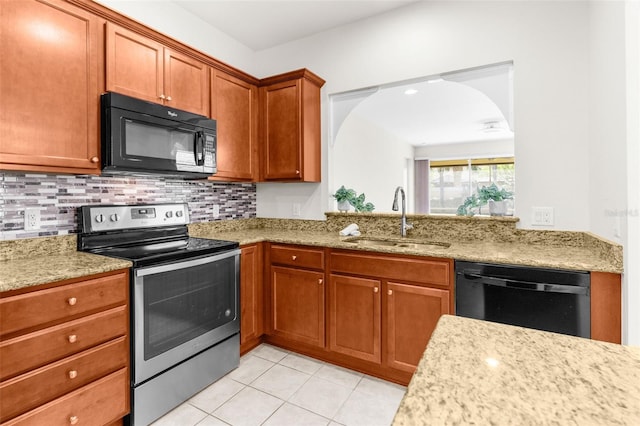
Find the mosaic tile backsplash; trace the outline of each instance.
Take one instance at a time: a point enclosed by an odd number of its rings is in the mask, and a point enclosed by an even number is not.
[[[188,181],[155,177],[117,177],[74,175],[59,175],[31,173],[0,172],[0,239],[6,240],[44,236],[64,235],[79,232],[77,212],[79,206],[93,204],[115,204],[188,203],[191,223],[216,220],[225,220],[256,217],[256,185],[251,183],[223,183],[203,181]],[[36,231],[24,231],[24,208],[39,208],[41,219],[40,228]],[[219,217],[214,218],[214,205],[219,205]]]

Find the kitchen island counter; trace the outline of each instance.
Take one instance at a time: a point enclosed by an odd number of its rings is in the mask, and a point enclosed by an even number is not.
[[[460,317],[446,315],[441,318],[407,390],[394,419],[393,426],[480,424],[521,425],[531,424],[624,425],[640,425],[640,348],[625,346]]]

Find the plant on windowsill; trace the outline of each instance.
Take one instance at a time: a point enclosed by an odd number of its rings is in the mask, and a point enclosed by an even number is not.
[[[347,212],[353,206],[356,212],[372,212],[376,207],[370,202],[365,202],[365,193],[358,195],[356,191],[352,189],[346,189],[343,184],[332,196],[336,199],[338,206],[338,210],[341,212]]]
[[[466,198],[463,204],[458,207],[457,211],[457,215],[473,216],[476,213],[475,208],[479,211],[480,207],[489,204],[490,216],[504,216],[506,213],[506,200],[513,198],[513,193],[499,188],[493,183],[489,186],[484,186],[477,190],[478,193]]]

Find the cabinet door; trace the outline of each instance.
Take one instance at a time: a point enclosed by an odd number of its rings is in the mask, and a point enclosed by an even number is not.
[[[301,136],[301,112],[300,102],[301,80],[294,80],[275,84],[261,88],[264,138],[264,180],[289,180],[301,178],[301,159],[302,155]]]
[[[209,69],[205,64],[190,57],[171,50],[165,47],[164,54],[164,85],[165,105],[203,115],[208,115],[209,111]]]
[[[54,0],[3,1],[0,10],[0,77],[0,167],[4,169],[99,173],[99,141],[98,134],[99,108],[99,33],[100,23],[98,18],[65,2]]]
[[[449,291],[431,288],[389,282],[387,286],[387,362],[390,367],[410,372],[414,372],[441,315],[449,313]]]
[[[217,120],[217,172],[213,179],[248,181],[257,180],[259,169],[257,132],[258,126],[258,92],[257,87],[217,70],[212,70],[211,85],[211,117]]]
[[[380,291],[381,285],[380,281],[332,274],[330,278],[329,313],[330,318],[329,327],[329,348],[333,351],[356,357],[365,360],[377,363],[381,363],[381,325],[380,308],[381,304]]]
[[[262,275],[262,265],[261,246],[257,245],[252,245],[241,248],[241,270],[240,287],[241,323],[240,334],[241,346],[256,340],[263,334],[263,298]]]
[[[163,71],[164,51],[163,45],[129,30],[120,27],[111,23],[107,23],[106,30],[106,90],[161,104],[165,96],[163,90]]]
[[[274,335],[315,346],[324,347],[324,273],[283,267],[271,266],[271,292],[272,312],[271,325]]]

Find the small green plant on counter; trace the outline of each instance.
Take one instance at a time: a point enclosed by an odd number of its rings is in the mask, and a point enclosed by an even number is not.
[[[352,189],[346,189],[343,184],[342,186],[331,196],[335,198],[338,203],[344,202],[348,202],[352,205],[351,201],[356,198],[356,191]]]
[[[366,194],[362,193],[353,200],[352,204],[357,212],[372,212],[375,208],[375,206],[370,202],[366,202],[365,204],[365,195]]]
[[[474,210],[488,204],[490,200],[497,201],[502,201],[514,198],[513,197],[513,193],[499,188],[493,183],[489,186],[483,186],[477,190],[477,194],[473,194],[465,199],[462,205],[459,206],[457,210],[457,215],[466,216],[472,216],[476,213]]]
[[[365,202],[365,193],[358,195],[355,190],[345,188],[343,184],[332,196],[339,203],[339,210],[342,210],[340,204],[347,202],[352,206],[353,206],[356,212],[370,212],[374,210],[375,206],[369,202]],[[344,210],[347,211],[346,207]]]

